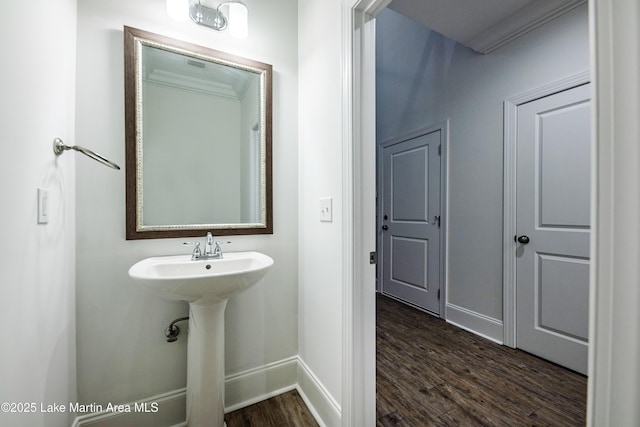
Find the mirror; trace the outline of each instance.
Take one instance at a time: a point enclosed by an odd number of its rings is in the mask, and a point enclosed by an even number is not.
[[[126,26],[124,30],[125,50],[126,204],[126,238],[133,239],[203,236],[209,231],[216,235],[249,234],[272,234],[272,167],[271,163],[272,65],[266,64]]]

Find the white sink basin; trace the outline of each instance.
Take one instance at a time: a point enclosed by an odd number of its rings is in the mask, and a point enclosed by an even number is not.
[[[264,276],[273,264],[273,259],[266,255],[256,252],[225,252],[222,259],[192,260],[190,255],[151,257],[138,262],[129,269],[129,275],[145,288],[165,299],[188,301],[190,310],[187,358],[187,426],[226,427],[224,416],[225,369],[224,364],[224,314],[227,301],[230,297],[252,286]]]
[[[129,275],[150,291],[163,298],[173,300],[181,300],[200,305],[212,304],[223,301],[253,285],[263,277],[273,264],[273,259],[266,255],[256,252],[226,252],[222,259],[198,260],[192,260],[190,255],[167,256],[147,258],[133,265],[129,270]]]

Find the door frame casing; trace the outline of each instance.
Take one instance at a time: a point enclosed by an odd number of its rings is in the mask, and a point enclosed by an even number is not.
[[[384,184],[383,163],[383,149],[437,131],[441,131],[440,174],[440,214],[441,218],[439,232],[440,247],[439,274],[440,282],[439,317],[445,320],[447,287],[447,246],[448,202],[447,185],[448,157],[449,119],[442,121],[401,136],[388,140],[377,145],[376,149],[377,203],[376,211],[377,215],[376,222],[376,232],[377,240],[376,248],[378,255],[377,282],[377,291],[382,293],[383,266],[382,257],[384,257],[381,227],[381,219],[383,215],[383,194],[382,189]],[[425,311],[419,307],[413,306],[421,310]],[[430,314],[436,313],[426,311]]]
[[[563,79],[516,95],[508,98],[504,101],[504,158],[503,201],[503,328],[503,343],[511,348],[516,348],[516,251],[517,245],[513,237],[517,232],[516,210],[517,168],[517,109],[521,105],[543,97],[589,83],[591,78],[588,70]]]
[[[640,226],[636,216],[640,202],[640,195],[637,190],[640,179],[637,163],[640,134],[640,82],[636,76],[640,64],[640,26],[637,21],[637,0],[598,0],[589,2],[589,25],[592,80],[593,132],[592,240],[590,331],[589,380],[587,411],[587,426],[606,425],[638,425],[640,418],[637,402],[640,391],[636,376],[629,374],[640,370],[640,347],[637,333],[632,333],[631,326],[640,324],[637,303],[640,270],[628,260],[640,258]],[[375,197],[375,173],[365,166],[369,159],[374,170],[375,158],[362,153],[371,137],[375,138],[375,112],[368,106],[375,105],[375,46],[374,17],[391,0],[343,0],[342,27],[343,117],[343,187],[345,204],[343,214],[344,285],[343,300],[343,350],[342,427],[355,427],[375,425],[375,298],[370,298],[368,288],[375,292],[375,274],[363,252],[370,247],[375,235],[375,218],[367,218],[373,223],[355,227],[354,216],[367,210]]]
[[[375,266],[370,264],[369,253],[375,250],[375,163],[375,16],[393,0],[342,0],[342,118],[343,157],[342,164],[342,208],[343,289],[342,386],[341,418],[343,427],[371,426],[376,424],[376,408],[375,290]]]

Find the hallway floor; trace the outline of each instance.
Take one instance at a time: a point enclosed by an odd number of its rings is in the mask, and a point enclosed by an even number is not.
[[[587,378],[581,375],[521,351],[502,346],[446,323],[442,320],[378,294],[377,301],[377,427],[421,427],[436,426],[494,427],[503,426],[584,426],[586,422],[586,404]],[[229,427],[310,427],[318,426],[297,391],[292,391],[224,415]]]
[[[378,294],[377,302],[377,426],[431,426],[584,426],[586,422],[587,377],[521,351],[502,346],[451,325],[442,320]]]

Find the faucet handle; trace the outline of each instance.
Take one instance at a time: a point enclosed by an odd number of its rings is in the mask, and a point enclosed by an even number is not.
[[[230,241],[215,241],[215,246],[213,251],[213,255],[217,257],[222,258],[222,250],[220,246],[222,244],[227,244],[232,242]]]
[[[192,255],[192,260],[198,259],[201,255],[200,244],[200,242],[183,242],[183,245],[187,245],[194,246],[194,249]]]

